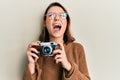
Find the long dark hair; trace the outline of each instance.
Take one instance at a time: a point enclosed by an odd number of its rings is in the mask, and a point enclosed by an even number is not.
[[[72,35],[70,29],[70,17],[67,11],[61,4],[57,2],[54,2],[50,4],[47,8],[44,14],[42,22],[42,31],[40,35],[39,40],[43,42],[47,42],[51,39],[49,39],[49,34],[47,28],[45,26],[46,16],[45,16],[50,8],[54,6],[56,6],[61,7],[64,11],[65,12],[67,13],[67,19],[66,17],[67,21],[67,25],[66,30],[64,34],[63,41],[64,39],[64,43],[67,43],[75,41],[75,39]]]

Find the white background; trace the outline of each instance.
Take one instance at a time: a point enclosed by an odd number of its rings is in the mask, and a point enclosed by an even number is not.
[[[92,80],[120,80],[120,64],[119,60],[120,56],[120,0],[68,0],[58,0],[58,3],[59,2],[65,6],[69,13],[71,17],[71,26],[73,34],[75,37],[77,42],[81,43],[84,47],[86,52],[86,57],[88,65],[90,75]],[[50,3],[57,0],[0,0],[0,80],[22,80],[23,73],[25,68],[25,65],[27,61],[26,52],[27,45],[31,42],[37,40],[41,30],[40,28],[41,20],[44,11],[49,4]]]

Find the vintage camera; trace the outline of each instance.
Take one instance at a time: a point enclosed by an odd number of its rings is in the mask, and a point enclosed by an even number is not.
[[[53,54],[52,55],[53,50],[55,50],[56,45],[57,47],[57,43],[55,42],[42,42],[39,44],[41,48],[40,51],[40,53],[45,56],[52,56]],[[38,55],[40,55],[39,53]]]

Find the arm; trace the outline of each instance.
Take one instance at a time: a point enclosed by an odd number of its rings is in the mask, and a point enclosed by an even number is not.
[[[37,49],[32,46],[39,46],[39,41],[34,42],[30,43],[27,49],[27,52],[26,52],[28,59],[28,63],[26,67],[26,69],[24,73],[23,80],[36,80],[37,74],[36,75],[37,71],[36,73],[37,68],[36,70],[36,64],[39,57],[36,55],[38,53]]]
[[[37,63],[35,63],[35,71],[32,75],[29,68],[29,65],[26,66],[26,69],[24,73],[23,80],[41,80],[41,74],[42,70],[40,69],[40,65]],[[40,62],[39,59],[38,62]]]
[[[63,80],[90,80],[89,73],[88,72],[86,60],[84,51],[83,47],[79,45],[74,45],[76,46],[78,47],[76,47],[72,50],[76,50],[75,53],[72,53],[77,55],[75,56],[78,56],[76,60],[75,58],[75,62],[72,60],[70,61],[71,65],[71,70],[69,71],[64,70],[63,73]]]
[[[26,69],[24,73],[23,80],[36,80],[36,73],[31,74],[29,67],[29,64],[27,64]]]

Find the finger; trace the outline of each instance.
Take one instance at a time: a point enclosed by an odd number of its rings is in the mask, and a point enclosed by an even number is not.
[[[54,59],[56,60],[61,58],[62,60],[62,56],[60,55],[56,55]]]
[[[35,63],[38,59],[39,58],[35,58]]]
[[[40,41],[34,41],[36,42],[33,42],[31,43],[36,45],[40,43]]]
[[[62,59],[58,59],[55,61],[57,64],[62,62]]]
[[[30,56],[38,59],[39,57],[34,53],[29,53]]]
[[[29,51],[34,53],[38,53],[38,50],[34,48],[30,48]]]
[[[37,41],[35,42],[31,42],[28,47],[31,48],[33,46],[39,46],[40,42],[41,41]]]
[[[57,49],[53,51],[53,55],[60,54],[63,52],[59,49]]]
[[[65,49],[64,48],[63,44],[61,43],[58,44],[58,45],[61,50]]]
[[[33,63],[37,61],[39,57],[34,53],[29,52],[29,55],[27,55],[28,57],[28,61],[31,63]]]

